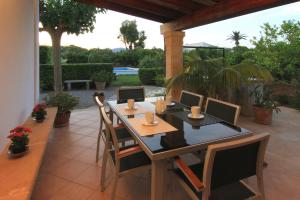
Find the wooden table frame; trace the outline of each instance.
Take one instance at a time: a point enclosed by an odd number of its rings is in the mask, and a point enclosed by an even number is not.
[[[199,144],[192,145],[180,148],[158,153],[153,153],[140,138],[128,121],[127,122],[128,116],[121,115],[118,110],[114,105],[115,101],[107,101],[110,108],[110,118],[113,122],[113,114],[116,114],[118,118],[122,121],[124,125],[129,131],[139,144],[140,146],[149,157],[152,161],[151,168],[151,200],[163,200],[165,196],[166,175],[168,172],[167,167],[168,169],[168,158],[172,158],[178,155],[183,154],[194,152],[205,149],[209,146],[207,145],[216,144],[222,142],[226,142],[247,137],[251,135],[251,133],[240,136],[229,137],[229,138],[217,140]],[[147,100],[144,102],[148,102]],[[153,107],[154,109],[154,104]],[[150,110],[153,111],[155,110]]]

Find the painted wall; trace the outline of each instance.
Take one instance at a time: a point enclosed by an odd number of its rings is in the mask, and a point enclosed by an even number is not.
[[[38,29],[37,16],[38,10],[38,0],[1,0],[0,3],[0,152],[3,147],[8,141],[6,138],[9,130],[19,124],[23,123],[25,119],[29,116],[32,109],[39,94],[38,75],[38,48]]]

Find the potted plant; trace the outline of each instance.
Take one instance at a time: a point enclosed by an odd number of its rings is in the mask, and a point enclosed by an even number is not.
[[[27,153],[29,149],[28,147],[29,139],[29,133],[31,133],[31,129],[21,126],[17,126],[17,127],[11,130],[10,129],[10,133],[8,137],[12,142],[9,147],[8,152],[9,157],[12,158],[17,158],[21,157]]]
[[[43,119],[44,121],[46,114],[47,116],[46,105],[47,104],[37,104],[34,108],[31,114],[32,118],[38,122],[41,123],[39,122],[43,122]]]
[[[255,87],[253,91],[249,95],[254,97],[255,104],[254,102],[253,109],[255,118],[255,122],[262,124],[268,125],[272,123],[272,118],[273,110],[277,111],[276,112],[276,113],[280,112],[279,106],[277,102],[273,100],[272,96],[272,92],[270,88],[259,85],[260,86]]]
[[[57,127],[62,127],[66,126],[69,122],[71,111],[79,103],[79,99],[65,92],[60,92],[56,93],[50,93],[46,99],[47,105],[52,106],[58,107],[58,109],[56,117],[54,122],[54,126]]]
[[[97,91],[98,90],[103,90],[105,87],[107,80],[108,82],[110,78],[110,74],[104,70],[103,70],[99,72],[94,74],[91,76],[91,80],[95,83]]]

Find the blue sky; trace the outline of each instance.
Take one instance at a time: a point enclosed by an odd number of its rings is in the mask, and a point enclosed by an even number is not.
[[[204,42],[222,47],[233,47],[234,43],[227,39],[230,34],[234,31],[239,31],[247,36],[247,40],[242,40],[241,45],[252,47],[251,46],[250,40],[255,36],[259,37],[261,29],[260,26],[265,23],[269,23],[272,25],[280,25],[285,20],[295,20],[300,21],[300,2],[290,4],[250,14],[210,24],[191,29],[185,30],[184,44],[191,43]],[[163,48],[163,37],[160,33],[160,23],[155,22],[115,12],[109,11],[105,14],[101,14],[97,15],[97,19],[93,33],[88,33],[77,36],[64,34],[62,38],[62,45],[74,45],[86,48],[111,48],[124,47],[123,43],[117,38],[122,21],[127,20],[137,20],[138,30],[144,30],[147,37],[146,44],[146,48],[150,48],[154,47]],[[45,32],[40,33],[40,45],[51,45],[51,40],[49,35]]]

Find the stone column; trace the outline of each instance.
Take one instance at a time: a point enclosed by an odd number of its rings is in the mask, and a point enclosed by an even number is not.
[[[167,32],[163,33],[164,37],[165,46],[166,66],[166,78],[168,79],[176,75],[180,74],[183,70],[183,39],[185,35],[186,34],[182,31],[170,31],[172,32]],[[180,96],[180,93],[182,89],[182,86],[178,86],[180,87],[173,88],[171,91],[173,98],[178,100]]]

